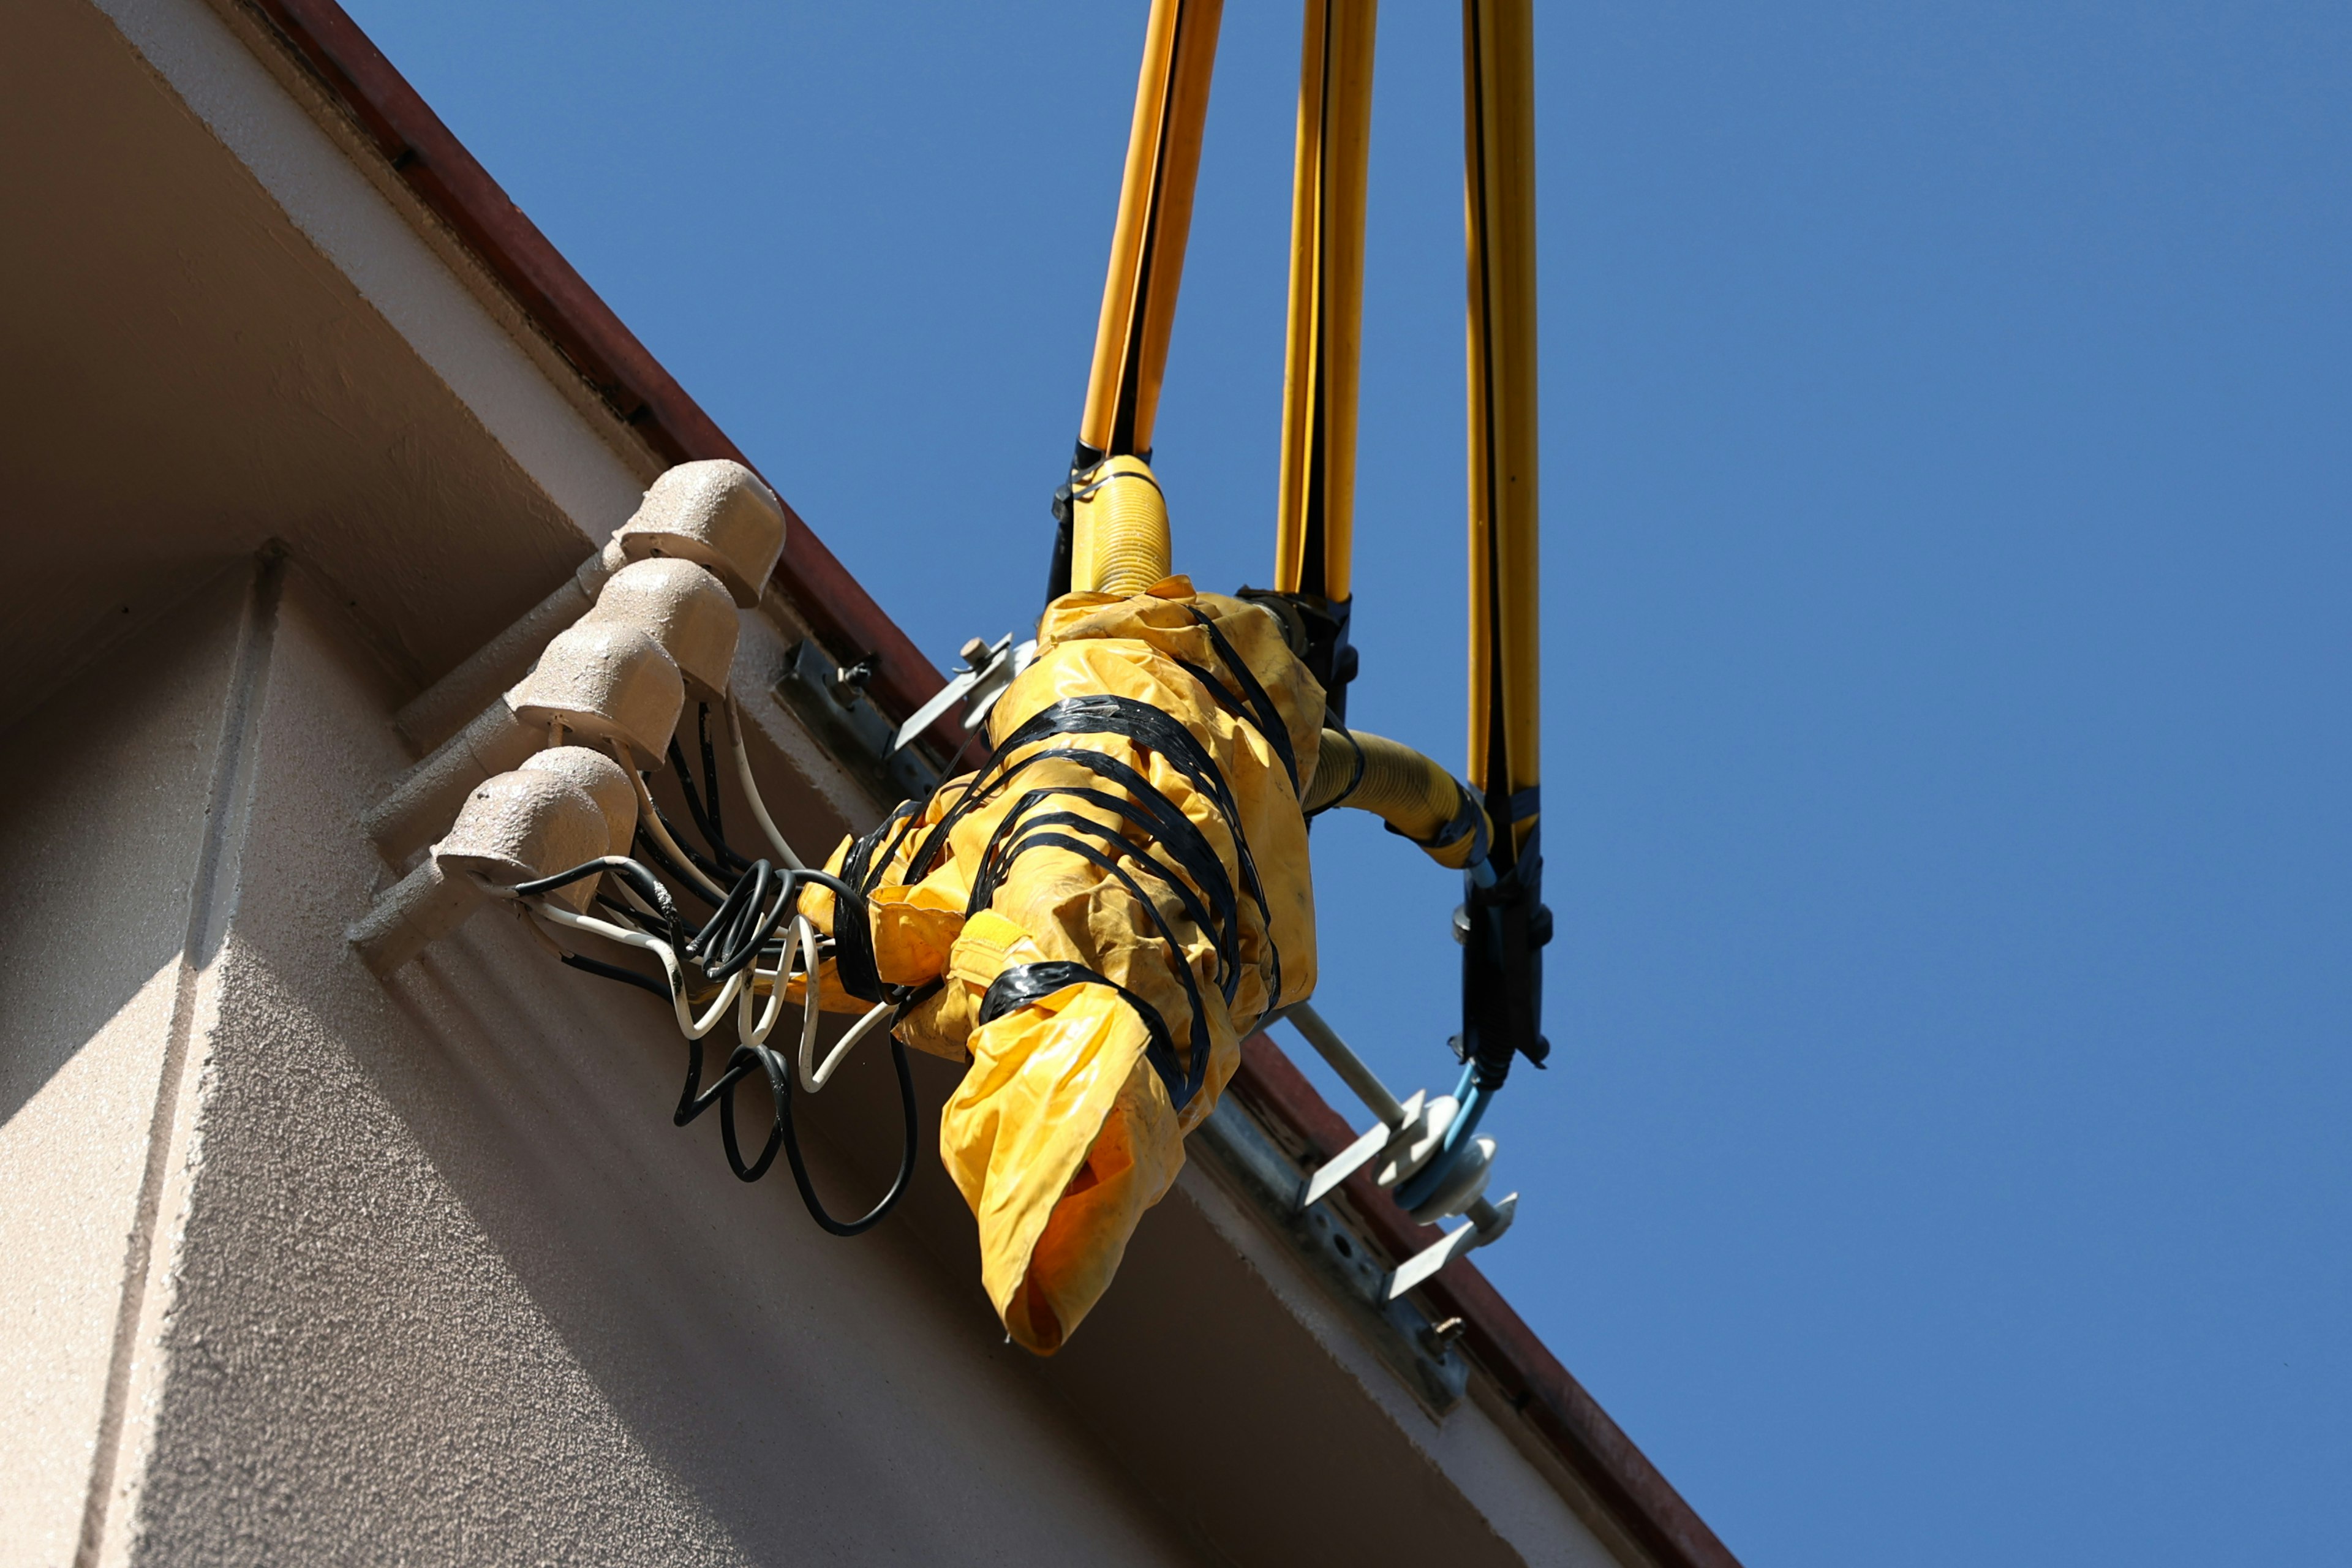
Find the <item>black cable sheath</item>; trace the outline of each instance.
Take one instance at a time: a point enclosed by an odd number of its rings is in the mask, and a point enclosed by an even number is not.
[[[718,861],[695,849],[688,837],[656,804],[653,803],[654,815],[680,851],[714,882],[725,884],[733,873]],[[669,753],[672,769],[677,774],[681,795],[686,800],[698,830],[708,843],[711,836],[681,755],[674,740]],[[646,800],[653,802],[649,790]]]
[[[666,871],[699,901],[715,907],[719,901],[704,891],[700,881],[677,864],[645,829],[641,822],[635,841],[635,848]],[[710,880],[719,881],[724,879],[713,877]]]
[[[566,965],[601,977],[625,983],[647,991],[667,1004],[672,1002],[673,994],[667,984],[634,970],[592,959],[574,953],[564,953],[561,961]]]
[[[919,1132],[915,1089],[906,1048],[894,1034],[890,1039],[891,1054],[900,1092],[903,1131],[902,1157],[892,1184],[867,1213],[855,1220],[838,1220],[826,1210],[811,1180],[801,1148],[791,1101],[795,1089],[790,1077],[771,1068],[771,1087],[778,1089],[778,1124],[793,1182],[812,1218],[829,1234],[844,1237],[856,1237],[873,1227],[895,1207],[908,1188],[916,1163]],[[722,1107],[722,1126],[729,1109]]]

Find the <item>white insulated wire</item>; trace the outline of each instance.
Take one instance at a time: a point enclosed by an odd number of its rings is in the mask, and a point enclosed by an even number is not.
[[[715,903],[724,903],[727,893],[698,868],[688,855],[676,843],[664,826],[643,775],[632,768],[625,768],[635,784],[639,802],[640,824],[654,841],[672,860],[685,877],[696,884]]]
[[[533,911],[559,925],[652,952],[662,962],[669,982],[674,1010],[681,1032],[689,1039],[700,1039],[709,1033],[744,986],[749,966],[731,974],[706,1014],[696,1020],[686,999],[683,975],[672,947],[659,939],[594,917],[580,915],[541,900],[532,902]]]
[[[753,1017],[756,984],[747,986],[741,994],[738,1022],[739,1037],[743,1043],[754,1047],[762,1047],[779,1020],[785,999],[785,984],[791,968],[788,959],[774,971],[760,971],[754,966],[751,972],[754,982],[763,979],[770,982],[772,988],[767,1005],[754,1024]]]
[[[811,1073],[806,1067],[807,1056],[803,1056],[802,1072],[803,1083],[812,1092],[821,1089],[850,1051],[872,1032],[876,1025],[894,1012],[894,1005],[885,1002],[873,1007],[847,1031],[828,1054],[823,1064]]]
[[[730,744],[740,785],[761,828],[786,868],[801,871],[808,868],[779,830],[763,803],[754,779],[743,737],[741,721],[736,699],[730,688],[725,704]]]
[[[802,1088],[812,1093],[821,1090],[851,1052],[896,1010],[886,1001],[867,1011],[817,1063],[816,1047],[822,1016],[822,985],[816,931],[805,916],[795,916],[787,931],[785,956],[773,972],[759,970],[755,962],[730,976],[704,1015],[697,1020],[686,1000],[683,971],[670,944],[642,931],[533,900],[530,908],[554,923],[655,953],[665,968],[679,1029],[689,1040],[705,1037],[730,1005],[739,1006],[739,1036],[746,1044],[761,1047],[779,1023],[796,945],[804,982],[797,1069]],[[730,742],[740,787],[764,836],[787,868],[808,868],[774,823],[759,792],[743,737],[740,709],[731,690],[724,700]],[[649,837],[670,858],[685,878],[717,902],[727,894],[694,863],[664,826],[643,773],[624,761],[623,765],[637,795],[640,820]],[[650,918],[660,915],[624,881],[614,879],[627,902]],[[756,981],[768,980],[772,991],[764,1008],[757,1008]],[[493,887],[490,890],[512,899],[512,892]]]
[[[813,1074],[814,1055],[821,1017],[822,984],[819,971],[820,961],[814,925],[804,918],[796,917],[794,924],[799,942],[804,976],[802,1036],[796,1065],[803,1088],[813,1093],[823,1086],[824,1078]]]

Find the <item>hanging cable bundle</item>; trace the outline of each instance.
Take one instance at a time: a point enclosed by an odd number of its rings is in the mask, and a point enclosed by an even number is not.
[[[852,1047],[899,1011],[907,994],[878,980],[866,919],[845,921],[839,936],[819,933],[800,907],[813,893],[863,912],[863,893],[835,876],[804,867],[773,829],[751,782],[734,712],[729,714],[742,785],[784,864],[744,857],[724,837],[708,703],[698,710],[702,773],[700,789],[675,742],[668,750],[677,784],[705,847],[694,849],[655,803],[642,775],[632,773],[640,807],[635,847],[713,911],[699,928],[688,929],[670,887],[646,863],[611,854],[498,890],[561,931],[591,935],[652,953],[662,963],[660,977],[564,950],[561,960],[572,968],[650,992],[669,1003],[688,1046],[688,1067],[673,1121],[682,1128],[717,1106],[725,1156],[739,1180],[758,1181],[782,1152],[811,1217],[832,1235],[855,1237],[879,1222],[904,1194],[914,1170],[919,1139],[914,1084],[903,1044],[890,1040],[902,1110],[902,1151],[896,1175],[885,1194],[863,1216],[844,1221],[826,1210],[811,1180],[795,1121],[795,1094],[820,1089]],[[761,1149],[747,1160],[738,1131],[736,1090],[755,1071],[764,1078],[773,1100],[772,1119]],[[864,1013],[820,1067],[814,1058],[819,1016],[828,1000],[827,979]],[[717,1079],[705,1089],[705,1039],[731,1011],[738,1038]],[[802,1020],[799,1068],[768,1044],[786,1003],[798,998]],[[593,915],[551,901],[549,895],[607,876],[620,898],[596,892]]]

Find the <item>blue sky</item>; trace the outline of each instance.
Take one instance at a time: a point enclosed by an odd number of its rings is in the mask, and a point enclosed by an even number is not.
[[[2352,9],[2291,4],[1592,4],[1538,9],[1547,780],[1552,1071],[1519,1073],[1491,1121],[1523,1217],[1480,1266],[1752,1566],[2331,1561],[2352,1529],[2352,1141],[2347,546]],[[921,7],[357,0],[352,11],[519,202],[929,651],[1034,616],[1096,314],[1144,5]],[[1463,748],[1464,475],[1458,24],[1452,7],[1391,4],[1381,24],[1366,321],[1354,721],[1457,759]],[[1185,568],[1213,587],[1269,578],[1298,17],[1291,5],[1230,8],[1158,447]],[[1444,1078],[1454,1003],[1450,879],[1365,822],[1318,827],[1327,1011],[1401,1087]]]

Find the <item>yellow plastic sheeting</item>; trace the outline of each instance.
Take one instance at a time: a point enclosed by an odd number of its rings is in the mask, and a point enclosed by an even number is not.
[[[907,1014],[899,1032],[908,1044],[972,1064],[941,1118],[941,1159],[973,1210],[982,1234],[984,1281],[1013,1338],[1040,1354],[1055,1350],[1101,1296],[1142,1213],[1162,1196],[1182,1165],[1181,1135],[1207,1116],[1239,1060],[1239,1040],[1270,1007],[1308,995],[1317,977],[1313,903],[1303,812],[1282,747],[1302,780],[1314,775],[1324,693],[1291,651],[1273,614],[1233,597],[1195,594],[1187,579],[1172,576],[1137,596],[1073,594],[1055,601],[1040,624],[1040,657],[995,705],[989,727],[995,745],[1064,699],[1108,696],[1138,701],[1175,721],[1197,743],[1230,796],[1231,814],[1165,752],[1120,732],[1057,732],[1022,742],[981,773],[944,787],[903,830],[887,828],[867,879],[878,965],[890,984],[939,987]],[[1216,924],[1215,878],[1184,871],[1165,840],[1076,789],[1131,805],[1157,805],[1076,758],[1025,760],[1056,748],[1092,753],[1130,769],[1194,828],[1231,892],[1230,963],[1174,889],[1142,868],[1138,854],[1178,876]],[[964,918],[987,854],[1003,829],[1005,844],[1064,835],[1101,848],[1113,837],[1129,848],[1110,855],[1132,886],[1071,849],[1034,842],[1005,862],[984,909]],[[1058,962],[1099,974],[1026,998],[983,1026],[982,1001],[1007,969]],[[1121,989],[1159,1016],[1181,1081],[1200,1084],[1180,1108],[1165,1070],[1149,1059],[1150,1028]],[[942,855],[914,866],[933,829],[952,816]],[[1100,826],[1092,835],[1040,820],[1055,813]],[[1207,1038],[1208,1062],[1193,1060],[1196,1027]]]

